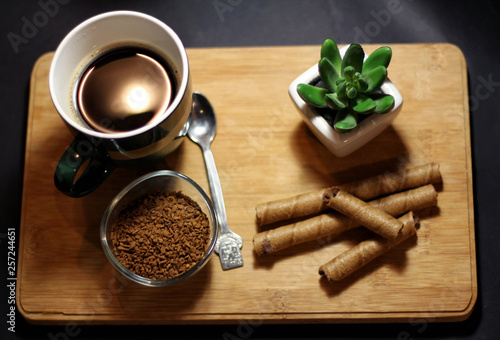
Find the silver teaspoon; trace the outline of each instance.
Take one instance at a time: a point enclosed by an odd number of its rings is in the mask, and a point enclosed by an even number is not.
[[[214,138],[216,133],[216,119],[214,111],[208,99],[200,93],[195,92],[193,95],[193,101],[190,124],[188,134],[189,138],[195,143],[199,145],[203,154],[207,170],[209,184],[212,197],[217,215],[220,228],[220,233],[215,246],[215,252],[219,255],[222,267],[225,270],[243,266],[243,261],[240,249],[243,244],[242,238],[238,235],[230,230],[228,224],[225,206],[220,182],[213,155],[210,148],[210,145]]]

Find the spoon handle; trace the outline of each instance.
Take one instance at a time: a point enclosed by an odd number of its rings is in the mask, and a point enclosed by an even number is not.
[[[203,155],[205,160],[211,194],[214,202],[216,212],[219,220],[219,224],[221,229],[221,234],[229,233],[233,232],[229,229],[223,195],[222,191],[219,177],[214,158],[210,148],[208,147],[202,147]]]

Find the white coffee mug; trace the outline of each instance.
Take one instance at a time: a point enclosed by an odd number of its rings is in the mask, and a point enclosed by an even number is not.
[[[78,197],[88,194],[100,185],[116,166],[140,166],[162,159],[177,148],[183,140],[187,132],[192,103],[192,86],[187,55],[184,46],[175,32],[160,20],[146,14],[129,11],[115,11],[98,15],[87,20],[76,27],[65,37],[56,50],[51,64],[49,76],[49,89],[52,101],[58,113],[76,135],[74,140],[64,153],[56,169],[54,180],[57,188],[69,196]],[[129,131],[105,132],[92,129],[82,117],[75,102],[75,93],[78,80],[89,65],[111,49],[119,47],[133,47],[151,49],[167,61],[175,71],[177,79],[177,87],[175,95],[164,112],[145,125]],[[86,167],[80,176],[76,176],[82,166]]]

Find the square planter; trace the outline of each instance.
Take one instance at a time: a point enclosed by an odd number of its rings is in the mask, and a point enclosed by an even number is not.
[[[392,95],[395,101],[393,109],[389,112],[382,114],[371,114],[365,118],[351,131],[347,133],[340,133],[334,130],[316,108],[305,103],[297,92],[297,85],[301,83],[311,84],[319,78],[318,64],[315,64],[292,82],[289,87],[289,95],[294,102],[305,122],[310,129],[325,147],[338,157],[344,157],[360,148],[374,138],[390,125],[398,115],[401,110],[403,101],[402,97],[395,85],[387,78],[380,89],[383,93]],[[342,57],[349,46],[346,46],[339,50]]]

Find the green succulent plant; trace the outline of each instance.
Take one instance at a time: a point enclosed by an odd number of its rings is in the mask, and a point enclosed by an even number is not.
[[[386,46],[378,48],[364,60],[365,52],[359,44],[351,44],[346,51],[342,59],[336,43],[331,39],[326,39],[321,48],[321,57],[318,66],[321,83],[316,85],[308,84],[298,84],[297,90],[302,99],[311,106],[319,108],[330,108],[334,110],[333,128],[339,132],[348,132],[355,128],[362,116],[374,113],[381,114],[391,111],[394,106],[394,98],[390,95],[381,93],[380,88],[387,77],[387,69],[392,56],[392,49]]]

